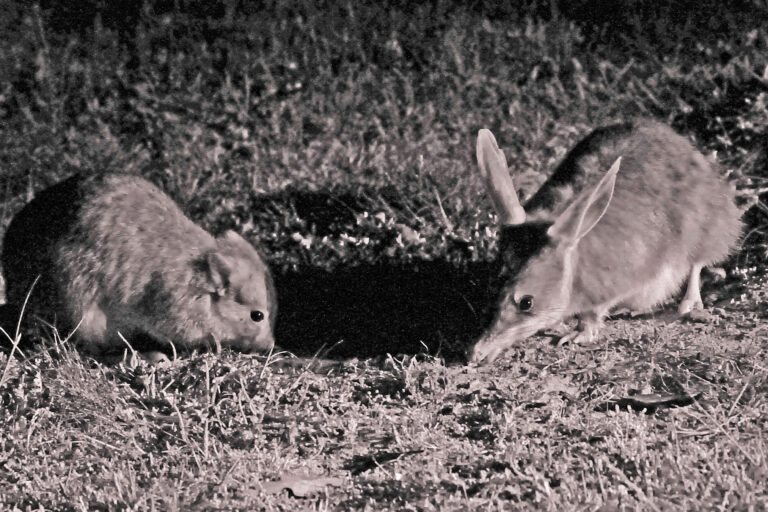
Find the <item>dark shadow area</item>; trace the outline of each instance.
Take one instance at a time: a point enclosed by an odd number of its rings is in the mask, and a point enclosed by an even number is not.
[[[340,265],[334,270],[311,268],[275,275],[279,306],[275,340],[281,347],[301,355],[310,355],[321,350],[324,357],[367,357],[388,353],[409,353],[426,352],[443,356],[448,360],[463,360],[466,346],[479,337],[492,320],[499,287],[494,265],[489,262],[460,266],[444,261],[420,261],[411,263],[389,263]]]
[[[349,183],[319,190],[290,187],[274,194],[253,196],[250,214],[259,232],[268,232],[275,218],[290,219],[291,231],[317,242],[309,248],[302,247],[292,236],[261,240],[261,245],[270,256],[278,300],[278,312],[275,338],[278,346],[302,356],[318,353],[329,358],[368,357],[389,353],[427,353],[440,355],[448,360],[464,360],[466,347],[479,337],[492,321],[502,281],[499,263],[477,257],[485,252],[453,234],[436,231],[431,223],[423,233],[412,212],[428,215],[422,198],[392,187]],[[427,238],[427,242],[411,243],[403,239],[399,230],[405,224]],[[357,245],[336,243],[346,237],[364,237],[368,243]],[[374,216],[385,213],[388,222],[377,223]]]

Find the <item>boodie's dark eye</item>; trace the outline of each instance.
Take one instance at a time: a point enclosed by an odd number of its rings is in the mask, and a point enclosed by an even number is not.
[[[521,297],[521,298],[518,304],[518,309],[523,312],[531,310],[533,306],[533,297],[530,295],[525,295]]]
[[[254,310],[250,312],[250,317],[252,321],[256,322],[260,322],[264,319],[264,315],[261,311],[255,310]]]

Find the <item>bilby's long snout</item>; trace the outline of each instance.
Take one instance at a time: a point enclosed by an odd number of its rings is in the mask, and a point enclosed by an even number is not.
[[[470,364],[483,365],[491,363],[502,353],[504,349],[501,344],[495,343],[493,338],[484,337],[467,350],[467,360]]]

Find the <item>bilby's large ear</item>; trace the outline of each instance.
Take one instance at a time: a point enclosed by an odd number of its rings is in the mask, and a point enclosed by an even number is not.
[[[563,212],[549,229],[548,233],[551,237],[559,239],[571,246],[575,245],[596,226],[605,213],[612,199],[616,178],[621,162],[621,157],[619,157],[588,196],[578,198]]]
[[[522,224],[525,220],[526,214],[519,201],[512,178],[509,174],[507,163],[504,154],[499,148],[495,138],[489,129],[481,129],[478,133],[476,151],[479,168],[484,180],[486,189],[491,198],[502,225],[511,225]]]

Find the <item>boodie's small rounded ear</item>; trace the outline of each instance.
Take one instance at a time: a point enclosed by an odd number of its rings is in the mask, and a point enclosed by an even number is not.
[[[576,199],[558,218],[548,231],[549,236],[562,240],[569,245],[575,245],[595,227],[605,213],[612,199],[617,175],[621,162],[621,157],[619,157],[588,196]]]
[[[216,250],[210,250],[204,256],[204,266],[209,283],[209,291],[221,297],[225,295],[229,286],[229,278],[232,271],[232,265],[228,258]]]
[[[484,180],[486,189],[492,200],[494,208],[499,216],[502,225],[511,225],[522,224],[525,220],[526,214],[519,201],[507,164],[504,154],[499,148],[495,138],[490,130],[481,128],[478,133],[476,148],[476,155],[479,168]]]

